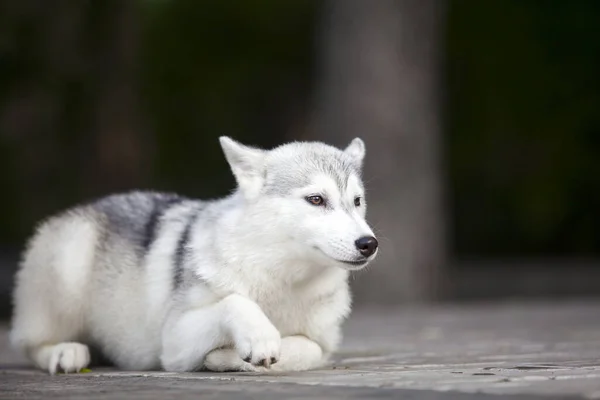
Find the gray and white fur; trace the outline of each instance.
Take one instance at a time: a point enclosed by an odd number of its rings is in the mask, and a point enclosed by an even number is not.
[[[365,149],[362,139],[354,139],[344,151],[319,142],[293,142],[268,150],[246,146],[224,136],[219,141],[239,187],[230,196],[212,201],[198,201],[174,194],[138,191],[113,195],[61,212],[43,221],[27,244],[16,280],[11,342],[40,368],[53,374],[58,371],[76,372],[90,364],[90,348],[98,349],[104,357],[121,369],[183,371],[206,369],[216,371],[296,371],[321,367],[341,341],[341,324],[350,312],[349,271],[365,267],[377,254],[377,241],[365,220],[366,204],[361,172]]]

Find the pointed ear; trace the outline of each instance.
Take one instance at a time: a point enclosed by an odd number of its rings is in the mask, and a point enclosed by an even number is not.
[[[353,139],[349,145],[345,148],[344,153],[351,157],[356,165],[360,168],[362,165],[363,160],[366,152],[365,147],[363,140],[357,137],[357,138]]]
[[[256,148],[246,146],[225,136],[219,138],[222,149],[239,186],[246,198],[251,198],[257,195],[263,185],[264,173],[264,162],[266,151]]]

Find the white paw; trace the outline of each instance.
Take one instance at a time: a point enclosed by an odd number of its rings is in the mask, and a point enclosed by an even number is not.
[[[205,369],[217,372],[256,372],[258,368],[241,359],[236,350],[229,348],[225,348],[223,349],[217,349],[210,352],[206,357],[204,363]]]
[[[263,366],[267,368],[279,361],[280,355],[281,340],[280,333],[270,322],[266,321],[261,324],[257,324],[249,327],[238,329],[233,334],[235,343],[235,347],[239,356],[242,360],[255,366]]]
[[[323,367],[327,361],[327,355],[324,356],[321,348],[317,343],[304,336],[297,336],[291,336],[283,338],[281,344],[281,357],[278,363],[272,366],[271,370],[274,372],[280,372],[303,371]]]
[[[61,371],[67,373],[74,372],[78,372],[89,364],[90,360],[90,354],[87,346],[79,343],[71,342],[58,344],[53,347],[49,365],[49,372],[53,375]]]

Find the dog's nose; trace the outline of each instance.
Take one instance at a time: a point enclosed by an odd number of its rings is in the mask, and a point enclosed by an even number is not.
[[[368,257],[374,254],[378,246],[378,242],[376,238],[371,236],[362,237],[355,241],[356,246],[359,251],[363,256]]]

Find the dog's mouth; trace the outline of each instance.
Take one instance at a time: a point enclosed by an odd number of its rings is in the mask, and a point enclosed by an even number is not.
[[[338,261],[338,262],[353,266],[354,267],[359,267],[367,264],[368,263],[368,259],[356,260],[357,261],[341,260],[335,260]]]
[[[330,256],[317,246],[313,246],[313,247],[324,255],[333,260],[339,263],[344,264],[351,267],[348,269],[358,269],[362,267],[368,263],[370,259],[366,258],[362,258],[358,260],[342,260],[334,258]]]

